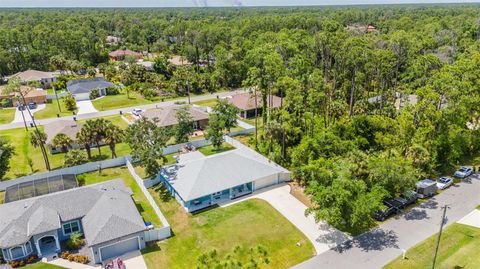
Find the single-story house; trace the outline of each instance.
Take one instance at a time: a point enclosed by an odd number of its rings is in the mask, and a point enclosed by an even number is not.
[[[23,92],[25,99],[26,104],[33,102],[39,104],[43,104],[47,102],[47,91],[46,91],[42,89],[34,89],[30,87],[25,86],[21,86],[21,91]],[[10,101],[10,106],[15,106],[18,102],[23,103],[23,100],[18,93],[14,93],[6,94],[5,91],[5,87],[7,86],[0,86],[0,101],[6,99]]]
[[[56,257],[61,250],[61,242],[68,239],[74,232],[83,234],[89,251],[90,259],[96,263],[99,263],[135,250],[143,249],[145,245],[144,235],[147,228],[133,201],[131,189],[125,186],[122,180],[118,179],[105,182],[21,200],[0,205],[0,250],[6,261],[22,259],[34,254],[40,257]]]
[[[146,71],[152,72],[153,71],[154,71],[153,63],[154,65],[154,63],[150,61],[145,61],[141,60],[136,63],[144,67]]]
[[[61,74],[58,72],[49,72],[34,70],[25,70],[27,71],[19,72],[17,73],[7,77],[7,80],[12,78],[17,77],[24,83],[34,82],[38,82],[45,88],[46,88],[50,87],[52,82],[56,81],[57,77]]]
[[[148,110],[142,113],[142,117],[145,117],[151,119],[157,119],[157,125],[161,127],[170,127],[174,126],[178,124],[177,111],[183,106],[179,105],[174,105],[156,109]],[[208,113],[201,110],[201,109],[194,106],[188,106],[189,111],[192,118],[194,122],[194,129],[196,130],[200,129],[201,130],[205,129],[208,124]]]
[[[110,35],[106,37],[106,40],[105,40],[108,45],[116,45],[118,44],[123,40],[119,37]]]
[[[232,96],[225,97],[225,100],[237,107],[240,111],[240,116],[243,118],[248,118],[255,117],[255,107],[257,107],[257,115],[260,115],[262,112],[262,108],[263,104],[262,99],[262,93],[257,93],[257,105],[255,106],[255,93],[240,93]],[[280,107],[282,103],[282,98],[273,95],[269,95],[267,99],[267,103],[268,107],[273,108]]]
[[[104,79],[105,78],[95,77],[97,78],[92,78],[73,80],[67,82],[67,89],[77,101],[86,100],[90,100],[90,93],[93,91],[98,91],[99,96],[106,96],[106,89],[116,87],[116,85]]]
[[[127,49],[123,50],[116,50],[109,53],[109,59],[113,61],[121,61],[125,59],[125,56],[130,56],[137,60],[143,58],[143,56],[141,53]]]
[[[159,174],[160,180],[184,208],[188,212],[192,212],[249,194],[266,187],[290,180],[290,172],[282,167],[270,161],[264,157],[243,149],[233,150],[209,156],[205,156],[199,152],[193,152],[180,155],[177,164],[168,167],[162,168]]]
[[[49,123],[44,126],[44,131],[47,137],[45,142],[51,154],[61,152],[61,148],[55,148],[53,145],[53,140],[57,134],[64,134],[70,138],[75,141],[77,133],[79,133],[83,126],[83,124],[80,124],[75,121],[71,120],[62,120],[60,119]],[[82,146],[75,144],[71,148],[82,148]]]

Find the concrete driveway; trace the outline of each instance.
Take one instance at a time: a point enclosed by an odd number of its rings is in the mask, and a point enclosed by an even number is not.
[[[411,210],[400,215],[385,222],[377,228],[361,235],[343,244],[294,267],[294,268],[301,269],[309,268],[313,269],[322,268],[337,269],[349,268],[362,269],[381,268],[389,262],[402,254],[403,250],[407,250],[417,244],[434,234],[438,232],[442,214],[442,205],[448,205],[446,220],[446,225],[457,222],[472,211],[476,206],[480,204],[480,176],[477,174],[460,183],[453,186]]]
[[[21,111],[16,108],[14,119],[12,122],[13,123],[23,123],[22,111]],[[39,104],[36,109],[32,109],[30,110],[33,115],[36,112],[46,108],[46,105],[44,104]],[[23,112],[25,119],[27,122],[27,124],[32,121],[32,120],[27,110],[25,109]]]
[[[257,198],[265,200],[284,216],[301,231],[305,234],[305,235],[312,243],[316,251],[316,255],[327,251],[331,248],[350,239],[345,234],[323,222],[316,223],[312,215],[306,216],[305,215],[306,206],[290,194],[290,185],[284,184],[279,186],[275,186],[261,190],[243,198],[238,199],[233,202],[220,205],[221,206],[226,206],[240,202],[241,202],[247,199]]]
[[[121,256],[120,257],[124,263],[127,269],[147,269],[146,264],[140,251],[137,250],[126,254]],[[74,262],[71,262],[65,259],[59,258],[49,261],[48,263],[66,268],[73,269],[91,269],[102,268],[102,266],[98,264],[94,265],[95,266],[90,265],[86,265]]]
[[[89,100],[85,100],[83,101],[77,101],[76,103],[78,110],[77,115],[86,114],[94,113],[98,112],[93,105],[93,103]]]

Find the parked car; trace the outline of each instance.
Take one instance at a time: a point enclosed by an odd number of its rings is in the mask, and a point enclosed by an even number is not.
[[[401,199],[404,203],[404,207],[408,206],[417,202],[418,198],[418,196],[416,192],[414,191],[406,191],[398,198],[396,199]]]
[[[447,188],[453,184],[453,179],[448,177],[442,177],[438,179],[437,180],[437,188],[441,190],[443,190]]]
[[[384,201],[384,205],[386,206],[386,209],[377,211],[374,216],[376,220],[381,221],[383,221],[389,217],[394,215],[398,213],[399,211],[399,209],[392,204],[387,201]]]
[[[422,198],[431,197],[436,194],[437,188],[436,182],[432,180],[428,179],[424,179],[416,183],[416,194],[417,192],[419,198]]]
[[[463,166],[454,173],[454,176],[462,179],[467,177],[473,174],[473,170],[472,168]]]
[[[36,109],[37,107],[37,103],[33,102],[31,102],[28,104],[28,108],[31,109]]]
[[[134,108],[132,111],[132,114],[136,116],[140,116],[143,111],[143,110],[138,108]]]
[[[27,108],[23,105],[19,104],[17,107],[19,111],[22,111],[26,109]]]

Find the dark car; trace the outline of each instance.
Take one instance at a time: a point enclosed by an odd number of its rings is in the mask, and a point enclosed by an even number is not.
[[[36,109],[37,108],[37,104],[35,102],[31,102],[28,104],[28,108],[31,109]]]
[[[25,106],[20,104],[20,105],[17,106],[18,110],[21,111],[25,110],[27,108]]]
[[[379,221],[383,221],[389,217],[394,215],[398,213],[399,209],[388,201],[385,201],[384,204],[386,207],[386,209],[375,212],[375,216],[374,214],[375,219]]]
[[[399,197],[394,199],[398,204],[400,204],[399,208],[404,208],[412,204],[414,204],[416,203],[418,198],[416,193],[413,191],[408,191],[404,193]]]

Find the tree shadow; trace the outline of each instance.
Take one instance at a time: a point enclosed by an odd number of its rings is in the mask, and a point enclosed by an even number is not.
[[[397,241],[398,243],[398,237],[394,231],[390,230],[386,231],[380,228],[377,228],[369,232],[363,234],[338,246],[334,248],[334,250],[341,253],[353,247],[359,248],[363,251],[367,252],[372,251],[380,251],[386,248],[398,248]]]
[[[438,207],[438,203],[435,198],[430,198],[429,200],[419,205],[418,208],[435,209],[439,208]]]
[[[319,236],[315,241],[329,245],[329,247],[332,247],[343,243],[350,239],[349,238],[349,237],[342,232],[326,224],[322,223],[320,224],[319,225],[319,230],[322,231],[327,231],[327,232]]]
[[[408,220],[418,220],[427,219],[428,217],[426,212],[427,211],[423,209],[419,209],[415,208],[404,214],[405,219]]]

